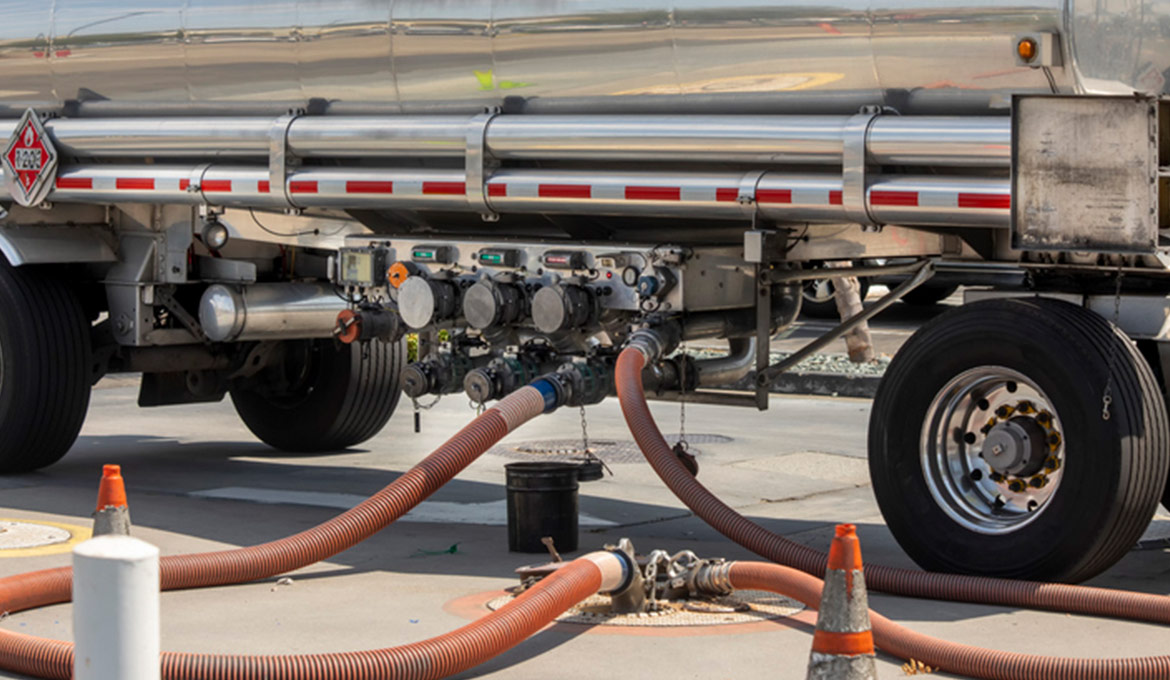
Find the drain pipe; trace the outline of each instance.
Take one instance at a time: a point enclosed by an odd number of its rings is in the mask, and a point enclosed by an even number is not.
[[[649,410],[642,384],[642,367],[661,359],[663,339],[654,337],[655,329],[645,329],[634,333],[617,361],[615,381],[623,414],[636,441],[656,473],[688,508],[722,534],[744,547],[776,563],[791,566],[818,577],[824,574],[827,555],[784,538],[747,519],[713,495],[684,467],[662,436]],[[875,565],[867,565],[867,585],[873,590],[911,597],[1020,607],[1170,624],[1170,597],[1089,587],[932,573]],[[1034,677],[1082,678],[1087,679],[1103,677],[1092,673],[1069,673]],[[1166,676],[1134,676],[1122,674],[1117,678]],[[1066,668],[1054,661],[1050,668]]]
[[[160,563],[162,591],[243,583],[295,570],[336,554],[359,543],[395,521],[451,479],[490,447],[528,420],[564,405],[563,389],[544,377],[502,399],[395,481],[350,510],[322,524],[283,539],[245,548],[163,558]],[[442,637],[412,645],[381,650],[318,655],[250,656],[162,653],[162,677],[174,680],[216,680],[246,676],[285,680],[319,678],[437,678],[463,670],[501,652],[539,630],[564,609],[598,590],[621,589],[629,566],[621,558],[595,554],[575,561],[572,569],[518,599],[502,616],[489,616]],[[74,649],[69,643],[0,630],[0,669],[45,678],[67,680],[72,674]],[[0,612],[10,613],[71,601],[72,568],[56,568],[0,578]]]
[[[703,387],[719,387],[733,384],[747,376],[754,366],[756,347],[756,337],[747,338],[735,338],[729,339],[729,355],[720,359],[700,360],[695,362],[695,368],[698,374],[698,386]]]

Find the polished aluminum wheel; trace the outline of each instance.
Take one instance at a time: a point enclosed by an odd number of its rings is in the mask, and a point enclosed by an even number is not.
[[[972,368],[953,378],[935,395],[927,412],[921,436],[920,458],[926,482],[934,500],[955,522],[972,531],[987,534],[1007,534],[1027,525],[1045,511],[1060,485],[1064,463],[1063,427],[1050,399],[1029,378],[1014,370],[997,365]]]

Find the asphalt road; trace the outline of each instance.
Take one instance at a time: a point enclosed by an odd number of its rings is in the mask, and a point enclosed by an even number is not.
[[[136,389],[124,380],[104,382],[95,392],[88,422],[74,450],[60,464],[33,474],[0,479],[0,519],[42,520],[88,526],[102,463],[121,463],[126,477],[136,535],[173,554],[252,544],[285,536],[325,520],[390,482],[474,415],[464,399],[449,397],[422,416],[423,432],[413,434],[410,410],[401,408],[385,431],[361,448],[331,455],[297,456],[276,453],[252,439],[227,403],[142,411],[135,407]],[[580,413],[566,408],[523,426],[497,451],[485,455],[414,514],[353,549],[291,575],[293,583],[278,586],[275,579],[239,586],[163,594],[163,649],[202,652],[274,654],[379,648],[417,640],[452,630],[480,613],[491,592],[516,583],[513,568],[542,560],[542,556],[508,553],[503,516],[503,464],[529,456],[514,450],[528,441],[579,437]],[[869,487],[864,458],[869,401],[843,398],[773,397],[771,411],[688,405],[685,430],[697,443],[701,481],[739,511],[795,541],[826,550],[835,522],[856,522],[867,562],[912,567],[882,524]],[[609,626],[558,625],[461,677],[537,678],[590,678],[621,675],[643,678],[804,678],[813,617],[808,612],[765,624],[616,632]],[[930,602],[873,595],[872,607],[916,630],[970,644],[1041,654],[1099,657],[1165,654],[1167,630],[1158,626],[985,606]],[[636,455],[615,455],[610,465],[614,476],[582,485],[580,552],[630,536],[640,552],[689,549],[702,556],[756,559],[691,516]],[[1135,551],[1092,584],[1170,595],[1170,550]],[[0,622],[3,629],[70,640],[70,608],[65,605],[14,615]],[[629,440],[615,399],[588,409],[590,438],[615,442]],[[68,553],[7,557],[0,549],[0,576],[69,563]],[[658,403],[653,407],[664,432],[678,432],[680,406]],[[901,661],[883,656],[879,662],[881,678],[902,677]],[[893,335],[919,320],[891,321]],[[1170,526],[1164,512],[1156,528]]]

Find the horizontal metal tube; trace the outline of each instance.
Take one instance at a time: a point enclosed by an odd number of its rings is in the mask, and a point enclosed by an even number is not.
[[[500,213],[537,213],[750,220],[755,209],[761,217],[782,222],[851,222],[851,215],[842,204],[843,179],[837,174],[766,173],[759,177],[739,172],[656,172],[501,170],[487,178],[485,192],[490,209]],[[284,192],[269,186],[268,168],[241,166],[84,165],[62,168],[49,200],[64,203],[181,203],[281,209],[289,206]],[[476,211],[467,195],[465,175],[461,170],[393,169],[303,167],[289,174],[285,190],[297,207]],[[1009,225],[1010,187],[1007,178],[891,176],[873,176],[866,192],[869,214],[883,224],[1002,227]],[[738,200],[744,192],[755,200],[745,204]]]
[[[486,130],[486,148],[498,160],[743,162],[770,165],[795,164],[841,164],[847,117],[843,116],[496,116]],[[179,118],[56,119],[46,126],[62,152],[77,157],[132,157],[136,156],[234,158],[267,156],[274,119],[241,117]],[[465,116],[301,116],[288,127],[287,146],[294,155],[307,158],[382,157],[463,157],[471,121]],[[869,129],[870,159],[877,165],[925,165],[941,167],[1008,167],[1010,163],[1010,120],[1005,117],[913,117],[879,116]],[[15,122],[0,120],[0,139],[11,135]]]
[[[347,307],[346,302],[339,297],[329,285],[309,283],[268,283],[237,288],[220,284],[211,285],[205,292],[199,305],[199,319],[204,331],[211,340],[219,342],[254,340],[323,338],[331,337],[338,313]]]

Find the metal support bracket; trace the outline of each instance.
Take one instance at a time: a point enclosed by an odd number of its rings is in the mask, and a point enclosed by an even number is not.
[[[295,112],[291,112],[277,118],[273,121],[269,130],[269,191],[274,193],[279,191],[290,208],[299,209],[292,199],[288,189],[287,177],[288,171],[296,162],[294,157],[288,145],[288,134],[292,124],[302,114]]]
[[[762,259],[755,264],[756,293],[755,297],[756,305],[755,333],[756,347],[755,363],[757,377],[764,375],[770,361],[772,314],[772,282],[770,277],[771,265]],[[755,405],[761,411],[768,410],[770,393],[768,381],[757,379],[755,387]],[[769,248],[768,240],[776,238],[776,232],[756,231],[759,237],[762,252],[767,252]]]
[[[873,123],[879,115],[878,111],[866,108],[860,113],[851,117],[846,121],[843,131],[842,171],[843,175],[842,205],[850,221],[867,226],[878,225],[870,213],[867,199],[868,143],[869,134]]]
[[[737,202],[746,217],[751,220],[752,228],[755,229],[758,216],[758,203],[757,196],[759,183],[767,171],[753,171],[745,174],[741,179],[738,189]]]
[[[494,164],[486,149],[486,133],[491,122],[501,111],[497,108],[493,108],[472,118],[467,127],[465,160],[466,196],[469,205],[479,212],[484,222],[497,222],[500,216],[490,207],[485,189],[486,176]]]

